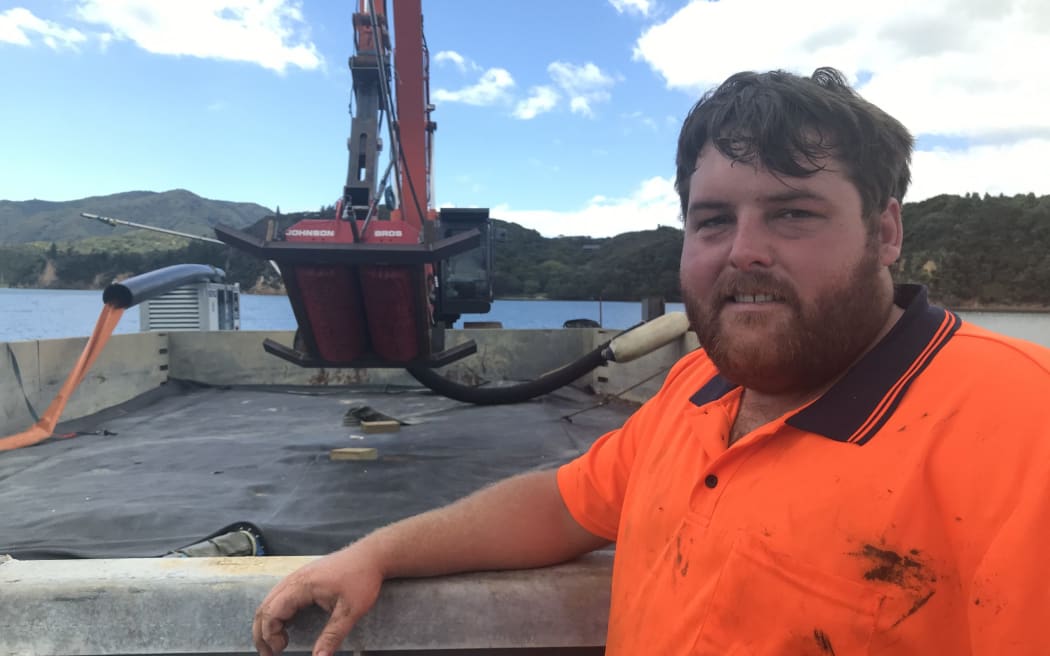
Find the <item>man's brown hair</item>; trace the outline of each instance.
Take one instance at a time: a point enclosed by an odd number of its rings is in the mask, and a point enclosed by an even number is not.
[[[687,211],[690,178],[695,170],[698,155],[708,142],[729,159],[761,166],[775,174],[791,177],[806,177],[826,168],[833,159],[845,167],[844,174],[853,182],[861,198],[864,218],[870,218],[883,210],[891,197],[902,202],[910,180],[910,161],[914,138],[901,123],[856,93],[841,72],[832,68],[819,68],[808,78],[779,70],[763,73],[745,72],[737,73],[703,96],[690,111],[680,132],[676,161],[677,169],[675,186],[680,196],[683,218]]]

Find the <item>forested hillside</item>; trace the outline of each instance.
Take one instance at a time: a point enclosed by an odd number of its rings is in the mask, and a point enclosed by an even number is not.
[[[635,300],[647,296],[662,296],[669,300],[678,300],[678,261],[682,238],[682,230],[665,227],[654,230],[627,233],[605,239],[578,237],[544,238],[535,231],[510,223],[496,222],[497,226],[503,227],[506,237],[495,244],[495,288],[498,297],[529,296],[543,296],[554,299],[582,299]]]
[[[930,287],[932,299],[952,307],[1050,307],[1050,196],[1025,195],[998,197],[972,195],[959,196],[944,195],[904,206],[905,237],[904,254],[895,274],[898,280],[922,282]],[[577,237],[544,238],[535,231],[494,220],[500,238],[495,244],[495,285],[497,297],[543,297],[557,299],[633,300],[654,295],[673,301],[679,300],[677,269],[682,231],[672,228],[635,232],[604,239]],[[262,291],[269,287],[279,288],[279,281],[269,276],[262,262],[221,246],[198,243],[137,230],[116,236],[41,240],[21,245],[8,238],[0,238],[0,285],[66,288],[100,288],[117,279],[177,262],[210,263],[227,269],[229,278],[248,290]],[[181,223],[183,231],[210,234],[210,225],[224,223],[262,234],[267,210],[256,205],[222,204],[232,214],[223,219],[211,200],[199,199],[201,215]],[[169,226],[133,213],[113,214],[142,223]],[[307,215],[281,215],[282,227]],[[98,202],[83,211],[107,213]],[[73,221],[92,226],[91,222],[76,217]],[[0,213],[0,235],[4,235],[3,217]],[[0,211],[12,203],[0,202]],[[196,230],[185,226],[207,226]]]
[[[213,236],[212,228],[218,224],[242,228],[273,212],[259,204],[209,200],[185,190],[178,189],[160,193],[137,191],[59,202],[38,200],[24,201],[0,201],[0,245],[40,242],[67,243],[91,237],[104,237],[133,234],[133,228],[113,227],[78,216],[82,212],[128,220],[153,226],[196,235]]]
[[[904,216],[905,230],[903,256],[897,277],[901,280],[921,282],[929,286],[933,297],[948,306],[1050,306],[1050,196],[1020,195],[1010,197],[969,194],[964,196],[944,195],[905,205]]]

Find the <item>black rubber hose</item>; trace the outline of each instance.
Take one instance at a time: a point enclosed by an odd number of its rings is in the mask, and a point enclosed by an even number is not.
[[[221,269],[209,265],[193,264],[179,264],[144,273],[107,286],[103,293],[103,303],[120,308],[128,308],[182,286],[196,282],[222,282],[225,278],[225,272]]]
[[[605,343],[580,358],[534,380],[519,384],[496,387],[476,387],[459,384],[444,377],[429,368],[421,367],[412,367],[407,370],[415,379],[434,392],[452,399],[477,405],[495,405],[520,403],[556,390],[570,383],[608,361],[607,357],[609,342]]]

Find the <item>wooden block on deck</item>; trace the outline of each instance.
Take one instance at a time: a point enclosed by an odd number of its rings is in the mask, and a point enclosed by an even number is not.
[[[360,421],[361,431],[367,434],[384,433],[397,432],[400,428],[400,423],[395,420],[382,420],[378,421]]]
[[[376,460],[378,456],[377,448],[366,448],[346,447],[344,448],[335,448],[330,451],[330,460],[335,461],[360,460]]]

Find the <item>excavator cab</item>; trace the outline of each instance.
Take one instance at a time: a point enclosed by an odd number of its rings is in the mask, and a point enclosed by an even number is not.
[[[453,256],[441,262],[438,278],[440,284],[437,295],[435,320],[451,325],[463,314],[484,314],[490,312],[493,299],[492,265],[493,251],[493,235],[488,209],[472,208],[444,208],[440,211],[437,227],[440,238],[447,239],[476,230],[480,237],[478,247]]]

